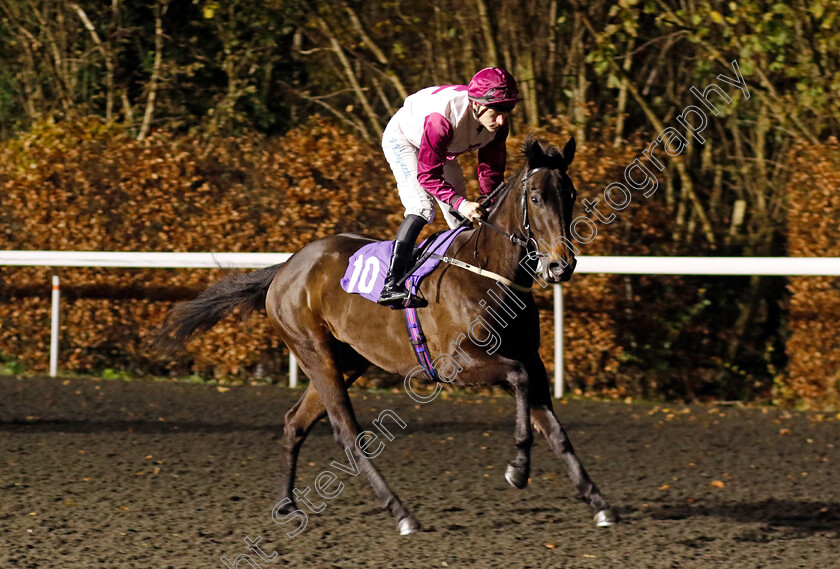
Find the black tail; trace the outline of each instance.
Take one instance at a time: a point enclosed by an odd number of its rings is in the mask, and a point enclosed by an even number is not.
[[[152,347],[161,352],[170,352],[184,347],[187,342],[195,336],[207,331],[236,307],[242,307],[243,318],[255,310],[264,308],[267,291],[281,265],[278,264],[248,273],[232,275],[210,286],[193,300],[178,304],[167,316],[165,323],[156,333],[152,341]]]

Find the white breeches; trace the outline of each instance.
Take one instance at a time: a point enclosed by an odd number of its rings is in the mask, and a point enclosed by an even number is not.
[[[413,146],[391,129],[390,125],[385,130],[382,143],[383,151],[396,179],[400,199],[405,208],[405,216],[412,214],[417,215],[431,222],[435,216],[435,201],[440,208],[449,227],[454,228],[458,223],[457,219],[449,213],[450,206],[427,193],[422,187],[417,179],[418,167],[418,149]],[[466,185],[463,173],[457,159],[452,159],[445,162],[444,171],[444,178],[454,189],[458,195],[466,197]]]

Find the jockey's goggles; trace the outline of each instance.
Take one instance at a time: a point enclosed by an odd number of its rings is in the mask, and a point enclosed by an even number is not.
[[[514,110],[517,103],[515,102],[501,102],[503,103],[498,103],[483,105],[499,113],[509,113]]]

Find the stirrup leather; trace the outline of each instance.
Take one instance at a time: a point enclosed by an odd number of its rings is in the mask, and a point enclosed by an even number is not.
[[[384,286],[377,303],[381,305],[388,306],[394,309],[413,308],[423,307],[428,305],[427,301],[413,294],[404,286],[397,286],[397,282],[403,277],[410,267],[411,257],[414,248],[412,243],[395,240],[389,267]]]

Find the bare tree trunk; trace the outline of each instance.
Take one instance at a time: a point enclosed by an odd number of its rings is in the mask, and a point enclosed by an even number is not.
[[[583,50],[582,44],[585,31],[580,22],[580,17],[576,14],[572,23],[572,30],[568,44],[563,51],[565,55],[562,59],[563,63],[561,72],[555,85],[555,90],[563,92],[569,80],[569,78],[573,76],[577,66],[577,53]],[[569,124],[573,124],[574,120],[574,92],[572,88],[572,94],[566,101],[565,107],[561,108],[560,104],[561,98],[556,100],[555,114],[566,114]]]
[[[586,92],[581,93],[580,84],[582,76],[585,84],[584,37],[585,32],[581,16],[576,11],[573,26],[574,30],[569,53],[567,69],[563,74],[575,78],[575,82],[571,87],[572,97],[567,110],[569,120],[579,145],[585,140],[585,130],[583,126],[585,122],[585,107],[581,98]]]
[[[468,19],[459,11],[454,15],[461,29],[461,43],[462,49],[458,50],[458,57],[460,65],[458,67],[459,76],[466,78],[471,77],[479,67],[473,62],[472,54],[478,51],[475,47]]]
[[[500,39],[501,62],[497,64],[511,71],[515,71],[515,59],[512,52],[516,50],[516,32],[511,30],[515,29],[514,16],[511,12],[509,2],[504,2],[497,12],[497,16],[499,20],[498,35]],[[518,114],[514,112],[513,119],[519,119],[510,122],[511,133],[516,134],[516,128],[524,121],[518,118]]]
[[[380,64],[385,67],[384,74],[391,82],[394,86],[401,98],[404,99],[408,96],[408,92],[396,73],[391,70],[389,61],[385,54],[371,38],[364,28],[357,14],[350,6],[345,3],[344,7],[350,19],[351,26],[356,32]]]
[[[475,0],[477,5],[481,29],[486,46],[487,61],[487,65],[492,66],[499,66],[499,61],[495,41],[495,37],[493,33],[485,0]]]
[[[754,132],[755,140],[754,149],[755,163],[759,174],[754,178],[756,189],[755,193],[756,203],[765,222],[770,230],[771,221],[768,214],[767,200],[767,196],[772,194],[772,190],[768,192],[768,181],[766,165],[766,137],[770,126],[766,105],[761,105],[759,109],[756,125]]]
[[[579,143],[584,143],[586,136],[586,94],[588,85],[586,75],[586,63],[582,52],[579,53],[577,71],[577,82],[574,91],[575,92],[574,113],[575,117],[574,124],[576,132],[576,137]]]
[[[627,99],[627,82],[622,79],[619,91],[616,113],[616,127],[613,145],[616,149],[621,145],[623,138],[625,122],[625,115]],[[632,55],[635,44],[635,37],[631,37],[628,42],[625,54],[625,59],[622,66],[625,73],[629,74],[632,64]]]
[[[119,98],[121,102],[123,110],[125,124],[129,127],[133,127],[134,123],[134,114],[132,106],[128,98],[127,89],[124,87],[117,88],[115,85],[115,96]],[[122,24],[120,8],[119,4],[121,0],[112,0],[111,5],[112,22],[110,34],[117,34],[122,31]],[[111,50],[112,60],[112,68],[117,69],[119,62],[119,42],[112,44]]]
[[[389,115],[393,115],[396,110],[394,109],[383,88],[381,84],[375,77],[371,77],[370,81],[373,85],[378,95],[380,101],[383,106]]]
[[[552,0],[550,6],[548,20],[549,24],[548,31],[548,44],[547,42],[548,54],[545,76],[545,80],[548,92],[555,93],[555,74],[557,43],[557,14],[558,4],[557,0]]]
[[[53,51],[57,67],[64,86],[66,91],[66,96],[64,100],[65,109],[68,110],[72,109],[77,93],[78,62],[75,58],[71,58],[67,48],[67,37],[64,18],[64,6],[60,5],[55,5],[55,17],[57,25],[55,34],[50,32],[50,25],[46,21],[42,24],[45,31],[47,31],[52,39]],[[40,12],[35,9],[39,16]],[[30,2],[33,7],[35,6]]]
[[[158,85],[161,79],[160,75],[160,71],[162,63],[163,41],[162,15],[165,13],[168,0],[156,0],[154,6],[155,28],[155,56],[152,73],[148,87],[146,106],[143,121],[136,140],[143,141],[148,134],[154,111]]]
[[[129,127],[133,126],[134,122],[134,115],[132,106],[130,102],[126,91],[122,89],[120,94],[122,103],[123,110],[125,117],[126,123]]]
[[[667,176],[665,182],[665,202],[666,206],[670,212],[674,212],[676,198],[675,197],[675,190],[672,176]]]
[[[529,49],[523,49],[520,53],[520,62],[517,67],[517,74],[526,112],[526,119],[528,124],[532,126],[537,126],[539,122],[538,106],[536,88],[536,81],[534,69],[534,60],[532,51]]]
[[[114,97],[114,62],[110,42],[103,42],[100,38],[95,28],[84,10],[77,3],[71,3],[70,7],[76,12],[83,24],[90,34],[93,41],[103,58],[106,69],[105,81],[106,83],[106,121],[111,122],[113,119]]]
[[[436,55],[434,61],[439,72],[438,75],[444,78],[444,82],[448,84],[454,82],[454,75],[449,64],[449,58],[445,49],[441,49]],[[433,38],[440,45],[441,40],[445,37],[444,27],[441,22],[444,11],[436,4],[434,4],[434,31]]]
[[[673,181],[675,166],[672,162],[668,167],[669,176],[668,177],[672,203],[677,207],[672,209],[674,217],[673,227],[671,233],[671,239],[675,252],[683,240],[685,233],[686,218],[688,214],[686,204],[688,196],[684,193],[676,198],[675,194]]]

